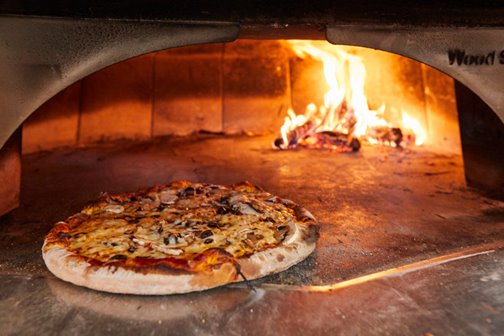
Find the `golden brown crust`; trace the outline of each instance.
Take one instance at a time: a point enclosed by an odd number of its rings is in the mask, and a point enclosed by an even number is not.
[[[206,289],[241,280],[237,276],[239,268],[248,279],[253,279],[284,270],[304,259],[314,250],[318,232],[315,219],[309,212],[291,201],[272,196],[246,181],[229,187],[197,184],[185,181],[175,181],[166,186],[157,186],[134,193],[115,195],[103,194],[97,202],[92,204],[80,213],[71,217],[65,222],[60,222],[56,224],[46,238],[43,250],[43,256],[47,266],[56,276],[75,284],[105,291],[138,294],[159,294],[182,293]],[[80,253],[81,246],[76,248],[75,242],[82,227],[93,226],[94,213],[99,213],[100,209],[108,209],[112,214],[105,217],[115,225],[128,225],[127,221],[120,218],[127,218],[125,208],[141,199],[150,201],[142,204],[141,214],[147,216],[159,207],[159,196],[168,189],[178,190],[179,197],[189,190],[193,196],[201,186],[222,190],[234,190],[233,207],[243,207],[244,211],[253,212],[248,218],[258,218],[268,222],[274,221],[263,213],[262,204],[255,204],[252,195],[265,199],[280,211],[291,211],[292,219],[277,228],[282,228],[276,239],[280,239],[277,244],[268,243],[262,244],[260,249],[236,256],[219,247],[210,247],[196,253],[184,253],[180,255],[166,255],[162,257],[141,257],[137,256],[100,254],[98,259]],[[234,204],[242,193],[249,197],[241,203]]]
[[[44,261],[51,272],[59,278],[77,285],[93,289],[115,293],[147,295],[156,295],[182,293],[204,290],[236,281],[237,279],[235,267],[229,263],[223,264],[208,272],[173,274],[160,274],[153,272],[146,273],[138,272],[120,267],[107,266],[103,267],[92,267],[86,262],[75,257],[63,248],[59,247],[54,247],[43,253]]]

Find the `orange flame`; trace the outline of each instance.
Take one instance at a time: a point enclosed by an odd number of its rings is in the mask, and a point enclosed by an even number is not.
[[[286,148],[290,146],[289,135],[299,132],[299,127],[303,128],[302,132],[309,138],[309,131],[315,132],[332,131],[366,140],[370,143],[385,143],[393,146],[398,145],[392,140],[378,136],[385,131],[394,129],[390,123],[382,117],[385,110],[384,104],[376,110],[370,110],[364,90],[366,70],[361,58],[347,52],[340,47],[329,44],[323,41],[289,40],[289,45],[297,56],[303,58],[310,57],[323,63],[324,76],[329,88],[324,97],[324,105],[318,107],[313,103],[308,104],[304,114],[296,114],[292,109],[288,109],[288,114],[280,130],[283,141],[281,148]],[[425,139],[425,133],[421,127],[419,122],[403,111],[402,126],[412,132],[415,144],[420,145]],[[300,137],[301,143],[304,137]]]

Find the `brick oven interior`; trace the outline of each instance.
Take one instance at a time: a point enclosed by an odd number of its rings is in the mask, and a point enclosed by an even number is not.
[[[277,135],[286,115],[287,108],[291,107],[300,114],[311,101],[321,106],[327,86],[324,80],[323,67],[321,61],[297,58],[285,41],[240,40],[230,43],[208,44],[170,49],[130,59],[97,72],[73,84],[45,104],[26,121],[23,127],[23,154],[68,146],[84,146],[117,139],[146,140],[156,137],[173,135],[184,136],[199,131],[229,134]],[[392,118],[402,110],[408,111],[428,132],[427,144],[444,153],[460,153],[461,149],[453,80],[430,67],[416,61],[390,53],[364,48],[340,46],[345,50],[362,58],[367,71],[365,90],[370,108],[375,109],[384,103],[387,115]]]
[[[321,101],[321,64],[294,56],[283,41],[238,40],[232,43],[209,44],[150,53],[110,66],[71,85],[40,107],[22,126],[21,206],[0,219],[0,290],[1,324],[6,332],[96,334],[110,331],[134,334],[147,330],[185,334],[241,334],[267,330],[271,334],[294,334],[302,328],[307,332],[322,333],[337,329],[359,334],[373,329],[376,333],[417,334],[463,333],[470,331],[492,334],[504,327],[500,312],[504,307],[504,298],[499,286],[504,270],[498,266],[504,244],[504,203],[466,187],[453,79],[423,64],[403,57],[375,50],[346,47],[363,58],[369,75],[366,90],[371,107],[385,102],[391,115],[404,108],[417,117],[429,135],[424,147],[396,148],[366,145],[356,154],[304,149],[281,151],[271,148],[289,106],[301,111],[310,100]],[[40,249],[45,235],[55,222],[66,218],[105,191],[112,193],[126,192],[179,179],[224,184],[247,180],[271,192],[304,205],[320,222],[321,236],[315,253],[303,262],[282,273],[254,281],[256,294],[241,283],[190,295],[143,297],[108,294],[74,286],[54,278],[43,264]]]

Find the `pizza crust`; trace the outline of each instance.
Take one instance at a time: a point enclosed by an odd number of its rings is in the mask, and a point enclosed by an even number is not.
[[[68,251],[62,246],[48,243],[47,237],[41,252],[47,268],[57,277],[74,284],[101,291],[125,294],[152,295],[177,294],[204,290],[244,280],[238,273],[236,265],[229,261],[204,272],[193,272],[181,270],[167,270],[150,268],[137,270],[118,266],[93,266],[84,259]],[[289,224],[291,228],[288,235],[280,245],[257,252],[248,256],[235,259],[243,275],[250,280],[283,271],[305,259],[314,251],[318,235],[315,218],[308,211],[289,200],[277,198],[279,202],[294,210],[297,222],[293,221]]]

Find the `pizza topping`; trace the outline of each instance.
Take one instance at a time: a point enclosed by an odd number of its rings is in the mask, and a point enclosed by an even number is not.
[[[184,251],[181,249],[177,248],[167,247],[160,245],[155,245],[155,247],[154,247],[156,250],[169,255],[178,256],[182,254],[183,254]]]
[[[220,227],[219,223],[212,221],[210,221],[205,224],[210,228],[214,229],[215,228],[220,228],[221,226]]]
[[[68,223],[60,222],[54,228],[49,244],[64,244],[69,251],[77,253],[94,265],[101,265],[142,266],[162,265],[178,269],[195,270],[204,259],[204,265],[217,265],[217,261],[226,262],[277,246],[283,242],[291,241],[295,235],[298,211],[291,203],[262,191],[247,182],[228,188],[214,185],[194,184],[183,181],[178,181],[166,186],[159,186],[138,193],[112,196],[104,194],[98,202],[87,207],[79,214],[68,219]]]
[[[177,200],[178,196],[176,195],[176,191],[168,189],[166,190],[161,191],[159,197],[162,204],[172,204]]]
[[[179,234],[169,234],[169,236],[168,237],[164,237],[163,240],[164,245],[169,245],[172,247],[178,247],[185,246],[188,244],[184,237],[182,233],[177,233]]]
[[[195,190],[194,188],[190,186],[183,190],[184,191],[179,192],[179,196],[181,197],[185,197],[194,196],[195,192]]]
[[[235,207],[239,212],[239,213],[247,215],[261,215],[264,213],[260,212],[259,212],[248,203],[240,203]]]
[[[216,213],[221,215],[230,213],[232,211],[231,208],[224,206],[220,206],[219,208],[218,206]]]
[[[109,259],[114,260],[123,260],[127,259],[127,256],[123,254],[118,254],[113,256]]]
[[[211,230],[207,230],[203,231],[200,235],[200,238],[204,239],[205,238],[212,236],[213,234]]]
[[[111,213],[116,213],[116,214],[120,213],[124,211],[124,207],[120,205],[111,204],[104,207],[103,210],[104,210]]]

